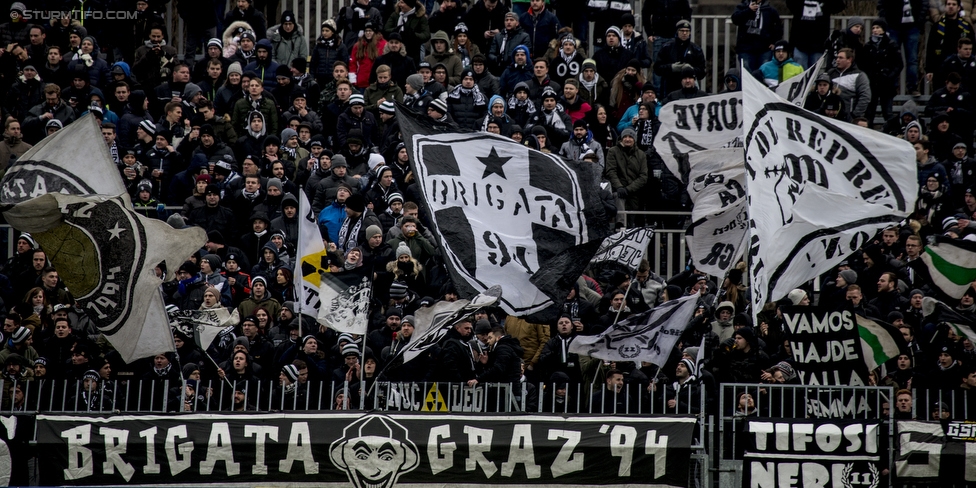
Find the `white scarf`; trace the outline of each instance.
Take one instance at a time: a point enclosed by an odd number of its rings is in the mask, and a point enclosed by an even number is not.
[[[406,12],[401,12],[398,19],[397,28],[402,32],[404,26],[409,16],[414,14],[416,11],[416,7]]]
[[[360,215],[360,216],[350,229],[350,220],[347,218],[340,230],[337,244],[344,252],[356,246],[357,244],[356,240],[364,219],[364,215]]]

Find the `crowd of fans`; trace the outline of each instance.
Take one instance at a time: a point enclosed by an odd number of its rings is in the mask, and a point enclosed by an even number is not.
[[[0,296],[4,300],[3,379],[81,380],[86,387],[70,390],[77,408],[117,408],[131,399],[86,393],[124,380],[170,381],[189,403],[167,407],[179,410],[212,405],[199,381],[235,385],[238,391],[259,380],[276,384],[281,398],[308,398],[346,384],[354,406],[375,380],[526,384],[532,399],[554,409],[631,410],[659,397],[662,411],[698,411],[694,397],[714,398],[721,383],[799,383],[779,306],[809,304],[813,292],[796,289],[783,303],[768,303],[752,324],[742,264],[719,284],[692,269],[666,279],[651,273],[645,261],[638,270],[593,269],[578,280],[555,323],[534,323],[490,308],[455,325],[441,344],[407,364],[387,364],[412,341],[417,309],[457,298],[429,223],[398,125],[394,102],[466,129],[503,135],[530,147],[601,166],[611,208],[631,210],[687,210],[687,198],[678,177],[669,172],[653,148],[661,107],[674,100],[704,96],[705,55],[690,38],[692,9],[687,0],[646,0],[638,13],[625,2],[521,1],[480,0],[475,3],[355,0],[320,25],[320,35],[310,45],[294,12],[266,3],[238,0],[225,15],[220,1],[179,2],[186,29],[183,54],[167,38],[159,2],[136,0],[136,19],[111,21],[58,19],[35,24],[25,19],[25,4],[13,2],[10,21],[0,25],[0,80],[3,90],[4,137],[0,147],[2,169],[43,138],[92,113],[100,119],[104,141],[137,210],[177,227],[200,226],[207,231],[207,244],[182,264],[157,269],[169,307],[182,310],[228,309],[237,325],[203,351],[183,329],[175,330],[177,352],[125,365],[80,309],[33,238],[23,233],[0,275]],[[934,291],[914,266],[928,235],[972,239],[976,230],[972,146],[972,28],[953,0],[939,6],[918,0],[882,0],[867,37],[863,20],[853,16],[843,32],[831,32],[829,18],[845,8],[843,0],[786,1],[793,19],[791,41],[784,40],[780,13],[766,1],[745,1],[735,7],[736,53],[751,73],[728,70],[721,91],[741,90],[741,76],[754,76],[773,87],[826,57],[826,69],[804,101],[807,108],[844,121],[872,126],[880,104],[884,131],[916,144],[921,192],[915,212],[903,227],[890,229],[826,277],[817,300],[822,307],[848,307],[899,326],[912,351],[871,376],[873,384],[956,391],[976,389],[976,350],[971,342],[923,316],[920,299]],[[373,302],[366,339],[321,327],[294,301],[300,191],[308,197],[335,274],[366,266],[373,274]],[[689,293],[702,297],[693,323],[665,366],[604,362],[568,352],[574,337],[599,333],[618,321]],[[938,86],[921,115],[909,101],[900,114],[891,114],[892,99],[904,67],[910,92],[922,78]],[[917,73],[919,29],[932,20],[923,74]],[[974,319],[976,288],[953,305],[968,321]],[[6,393],[6,407],[24,408],[20,388]],[[240,390],[234,407],[249,407]],[[595,46],[585,44],[592,21]],[[548,383],[551,392],[535,392],[537,383]],[[695,360],[703,342],[705,362]]]

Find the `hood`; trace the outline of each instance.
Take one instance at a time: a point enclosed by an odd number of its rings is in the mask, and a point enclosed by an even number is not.
[[[298,199],[290,193],[286,192],[282,198],[281,207],[283,213],[285,205],[289,204],[295,206],[296,208],[300,208]],[[282,216],[286,219],[287,217]],[[296,216],[297,218],[297,213]]]
[[[263,48],[270,52],[269,54],[273,55],[274,50],[271,41],[266,38],[258,41],[255,46],[255,51],[260,48]],[[269,56],[269,60],[273,57]]]
[[[507,106],[505,101],[504,98],[499,95],[493,95],[490,99],[488,106],[489,112],[490,112],[491,107],[495,104],[496,100],[500,102],[505,110],[507,110]]]
[[[731,309],[731,314],[728,322],[731,322],[735,315],[735,307],[732,301],[722,301],[715,310],[715,314],[714,315],[716,319],[718,319],[720,311],[724,309]]]
[[[270,249],[274,253],[275,259],[276,264],[279,259],[279,252],[277,247],[269,240],[262,248],[259,258],[261,263],[263,263],[263,251],[266,249]]]
[[[531,62],[531,56],[530,51],[528,47],[524,45],[518,45],[512,50],[511,57],[511,63],[515,65],[515,61],[514,57],[516,52],[520,50],[524,51],[527,59],[526,64],[528,66]]]
[[[144,113],[143,107],[144,103],[147,98],[146,93],[142,90],[133,90],[130,95],[128,102],[131,112],[135,114],[140,115]]]
[[[446,42],[449,50],[451,46],[450,38],[444,31],[440,30],[433,34],[430,39],[432,41],[438,41],[438,40]]]
[[[913,116],[913,120],[918,118],[918,107],[914,100],[908,100],[902,105],[901,116],[908,114]]]
[[[223,45],[226,47],[230,45],[237,45],[237,42],[234,41],[235,35],[238,29],[248,30],[253,32],[254,30],[252,26],[248,22],[242,21],[233,21],[224,31],[222,37]]]
[[[129,78],[131,77],[131,71],[130,67],[127,63],[123,61],[120,61],[113,64],[112,68],[117,67],[115,66],[121,67],[124,72],[126,77]]]
[[[740,72],[739,68],[731,68],[725,73],[724,80],[732,78],[736,81],[738,85],[741,85],[741,81]]]
[[[267,124],[264,116],[262,112],[258,111],[252,111],[248,113],[246,122],[247,124],[247,132],[252,136],[259,139],[263,138],[266,133],[267,128]],[[250,120],[256,115],[260,117],[263,123],[262,126],[262,130],[258,133],[253,132],[250,128]]]

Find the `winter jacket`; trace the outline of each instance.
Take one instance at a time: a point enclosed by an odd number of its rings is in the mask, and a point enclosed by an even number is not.
[[[750,8],[751,0],[743,0],[735,9],[731,17],[732,23],[738,26],[735,47],[737,53],[759,53],[768,52],[769,46],[783,38],[783,27],[779,13],[768,1],[764,0],[758,10],[754,13]],[[754,30],[758,28],[758,33]]]
[[[264,132],[267,134],[278,134],[279,132],[277,108],[274,101],[267,96],[262,95],[260,99],[256,101],[249,97],[240,99],[235,103],[231,117],[234,129],[240,134],[244,134],[248,133],[249,123],[248,117],[251,112],[256,111],[260,112],[264,118]]]
[[[517,383],[521,376],[521,360],[524,356],[524,351],[517,338],[505,334],[495,342],[488,354],[488,362],[483,372],[477,378],[479,383],[491,382],[510,383]]]
[[[568,60],[564,58],[561,50],[560,53],[554,57],[550,63],[550,67],[549,72],[551,77],[561,85],[564,85],[566,79],[578,77],[582,71],[582,65],[584,61],[584,57],[579,51],[575,51]]]
[[[556,38],[560,27],[559,21],[549,8],[543,8],[541,12],[535,13],[530,9],[519,17],[519,21],[522,28],[529,36],[530,40],[530,46],[532,50],[532,58],[544,57],[550,41]]]
[[[592,134],[588,132],[585,138],[578,140],[574,137],[572,137],[560,147],[559,155],[573,161],[582,161],[583,156],[588,152],[591,152],[598,157],[598,163],[601,167],[605,167],[605,161],[603,147],[597,142],[593,141]]]
[[[792,58],[788,58],[781,63],[774,58],[760,66],[759,73],[767,86],[772,87],[776,87],[782,82],[803,73],[803,67],[797,63]]]
[[[594,54],[593,58],[596,63],[597,71],[602,79],[612,80],[620,70],[624,69],[632,58],[633,60],[633,54],[628,50],[619,45],[612,47],[605,47]]]
[[[269,39],[273,48],[273,60],[279,64],[289,66],[294,59],[307,59],[309,54],[309,50],[307,38],[300,23],[296,23],[295,28],[290,35],[283,31],[280,24],[271,27],[267,32],[267,39]]]
[[[889,29],[898,29],[902,23],[904,4],[904,0],[877,0],[877,16],[883,19],[887,22]],[[912,26],[922,29],[928,18],[928,11],[930,0],[910,0],[911,13],[914,24]]]
[[[852,118],[863,117],[868,107],[871,97],[871,93],[870,82],[868,76],[858,68],[856,64],[852,64],[847,70],[842,71],[838,68],[834,68],[828,71],[833,83],[839,90],[839,95],[843,101]]]
[[[872,86],[888,86],[894,89],[904,65],[899,45],[892,40],[886,32],[881,36],[877,42],[870,40],[864,47],[863,61],[859,61],[858,64],[868,76]],[[859,60],[862,58],[854,58]]]
[[[319,36],[312,51],[311,61],[309,67],[310,73],[317,79],[319,83],[324,84],[333,80],[333,66],[336,61],[348,62],[349,56],[348,51],[337,34],[334,34],[331,38],[327,39],[321,36]]]
[[[373,63],[372,71],[369,78],[369,82],[372,83],[376,81],[376,77],[375,68],[381,65],[385,65],[391,67],[391,81],[396,85],[401,88],[405,86],[407,77],[417,71],[413,58],[406,55],[406,48],[402,46],[399,52],[392,52],[391,46],[388,42],[384,47],[382,55],[378,57]]]
[[[528,81],[533,78],[533,71],[531,62],[528,62],[524,65],[518,65],[513,62],[505,69],[500,78],[500,89],[502,94],[507,95],[513,94],[515,87],[520,83],[525,83],[528,88]],[[521,45],[515,49],[523,49],[528,53],[528,47]]]
[[[362,43],[356,42],[350,50],[349,73],[349,79],[355,87],[361,90],[367,88],[370,83],[370,77],[373,71],[374,59],[370,59],[367,54],[361,59],[357,59],[358,52],[365,47]],[[380,40],[377,47],[379,53],[377,57],[384,52],[387,42],[384,40]]]
[[[414,12],[408,15],[403,24],[399,26],[400,13],[397,11],[393,12],[387,19],[383,31],[387,39],[391,33],[398,32],[401,36],[407,51],[407,55],[414,59],[421,59],[421,46],[431,38],[431,33],[429,27],[429,20],[427,15],[425,6],[418,1]]]
[[[378,122],[372,113],[364,110],[361,117],[354,116],[349,108],[339,116],[337,124],[336,135],[336,147],[345,147],[349,131],[355,129],[361,130],[364,138],[364,147],[371,147],[379,142]],[[350,163],[350,170],[353,168]]]
[[[237,21],[245,22],[251,26],[255,35],[257,40],[265,39],[268,31],[265,16],[259,11],[250,5],[243,11],[238,8],[234,8],[224,17],[223,25],[228,26]]]
[[[475,365],[470,348],[453,326],[447,333],[437,356],[437,367],[431,370],[431,379],[437,381],[462,383],[475,378],[476,374]]]
[[[547,133],[549,145],[556,149],[569,139],[572,132],[572,119],[563,111],[562,107],[558,105],[549,113],[544,110],[538,110],[530,120],[529,126],[524,129],[529,132],[531,126],[539,125],[545,127]]]
[[[705,74],[705,58],[702,49],[690,40],[683,42],[676,38],[666,41],[659,53],[654,68],[654,73],[665,79],[666,91],[674,90],[681,86],[681,67],[675,69],[675,64],[679,63],[691,65],[695,70],[695,78],[701,80]]]
[[[491,45],[488,52],[487,57],[491,64],[499,70],[511,61],[514,49],[519,46],[530,46],[531,41],[528,33],[520,27],[516,27],[515,29],[509,30],[504,29],[492,38]],[[528,57],[527,63],[531,63],[531,56]]]
[[[403,90],[391,80],[386,85],[382,86],[375,82],[369,85],[364,92],[365,106],[366,110],[376,114],[378,109],[380,99],[385,99],[391,102],[402,102],[403,98]]]
[[[379,26],[383,24],[382,12],[368,3],[365,6],[354,0],[350,4],[340,9],[335,19],[338,28],[342,35],[343,43],[351,53],[354,46],[359,38],[367,23],[373,23],[375,30],[379,31]]]
[[[463,69],[461,60],[450,46],[450,40],[445,32],[440,31],[436,33],[431,37],[431,41],[443,41],[447,43],[447,47],[445,51],[441,53],[432,52],[423,59],[433,67],[439,63],[444,64],[447,70],[448,80],[448,84],[452,85],[458,85],[461,81],[460,76]]]
[[[522,318],[510,315],[506,318],[504,326],[507,333],[517,340],[522,349],[522,358],[525,362],[527,366],[531,365],[534,367],[538,362],[544,346],[549,341],[550,335],[549,326],[541,324],[531,323]]]
[[[487,110],[487,100],[484,94],[480,90],[477,85],[470,89],[465,89],[459,84],[448,94],[447,101],[449,113],[459,126],[473,130],[479,130],[483,116]]]
[[[612,191],[616,192],[621,187],[626,188],[627,195],[625,199],[627,206],[637,208],[641,200],[639,193],[647,183],[649,174],[646,154],[635,145],[629,148],[624,148],[621,142],[608,151],[604,173],[604,177],[611,182]]]
[[[822,52],[823,40],[829,35],[831,28],[831,16],[839,13],[847,7],[845,0],[786,0],[787,7],[793,14],[790,31],[790,42],[794,48],[808,53]]]

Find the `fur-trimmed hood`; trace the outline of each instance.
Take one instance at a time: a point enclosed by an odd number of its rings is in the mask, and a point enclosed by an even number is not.
[[[235,39],[235,32],[242,27],[247,30],[254,31],[253,27],[248,23],[244,21],[233,21],[224,31],[222,37],[223,46],[225,50],[230,46],[238,47],[238,43]],[[225,51],[225,57],[233,56],[233,52],[228,56]]]

